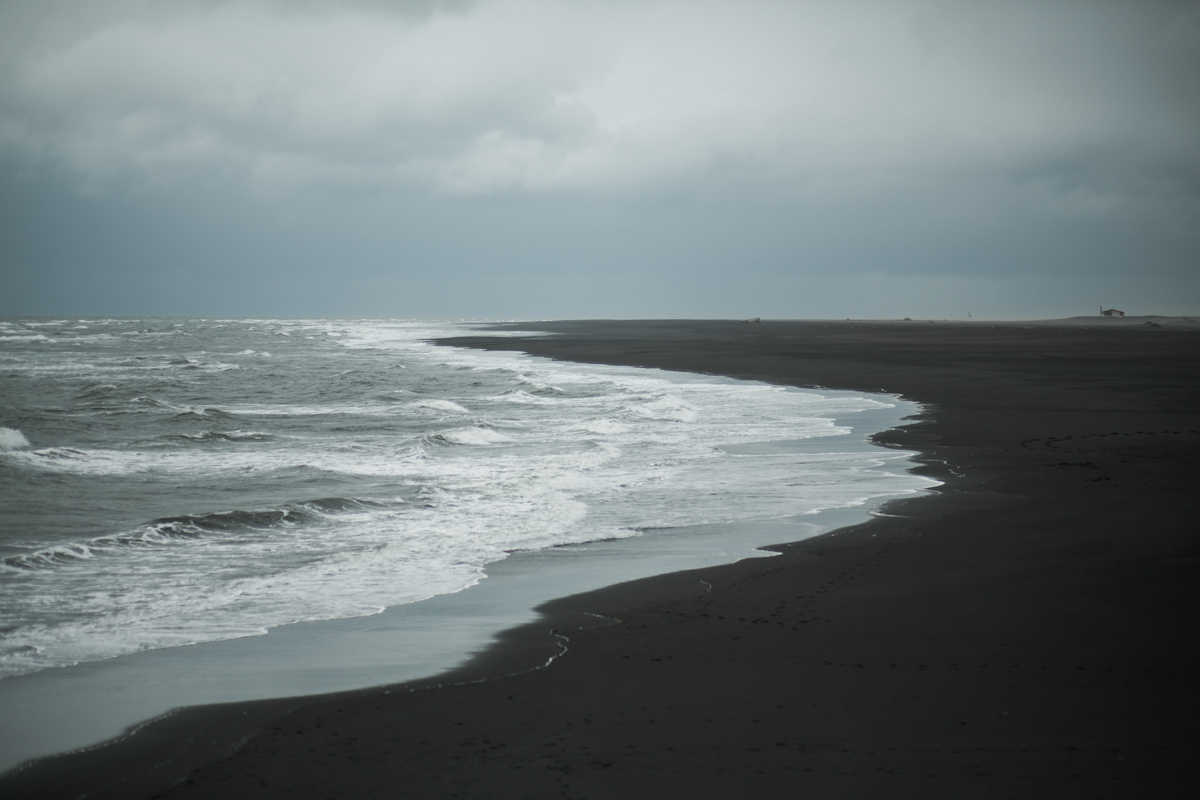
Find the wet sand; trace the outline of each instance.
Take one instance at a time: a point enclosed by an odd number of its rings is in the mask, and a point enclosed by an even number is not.
[[[945,483],[929,497],[892,502],[870,523],[780,548],[781,556],[642,580],[548,603],[541,621],[509,632],[496,647],[454,673],[421,683],[355,693],[192,709],[111,746],[42,762],[0,781],[4,797],[389,797],[809,797],[824,798],[1183,797],[1197,794],[1195,665],[1200,553],[1192,502],[1200,458],[1200,328],[1180,320],[1081,321],[1054,324],[786,322],[566,322],[512,326],[559,332],[556,337],[453,340],[459,344],[567,359],[713,373],[794,385],[896,393],[927,408],[910,426],[877,436],[880,444],[921,451],[922,472]]]

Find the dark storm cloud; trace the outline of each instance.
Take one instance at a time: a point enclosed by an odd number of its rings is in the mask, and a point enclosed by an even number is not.
[[[1192,5],[1166,3],[732,2],[321,2],[12,3],[3,12],[5,62],[0,93],[0,147],[13,176],[11,196],[79,189],[88,199],[20,203],[26,221],[18,269],[80,263],[78,257],[48,258],[50,234],[104,215],[119,241],[105,252],[133,268],[148,257],[131,220],[156,205],[175,209],[161,227],[197,241],[183,276],[258,252],[258,289],[276,260],[323,274],[312,253],[337,254],[363,284],[418,283],[443,300],[432,313],[541,314],[765,313],[821,315],[818,293],[831,308],[884,314],[882,301],[953,303],[1011,296],[995,313],[1022,314],[1021,297],[1039,293],[1064,298],[1099,285],[1117,293],[1133,270],[1153,273],[1163,296],[1185,306],[1195,300],[1196,227],[1200,178],[1200,109],[1193,75],[1200,74],[1200,14]],[[488,305],[497,292],[438,291],[437,269],[474,285],[509,286],[510,306]],[[637,274],[645,300],[623,306],[619,291],[599,291],[609,276]],[[780,289],[808,297],[800,306],[780,303]],[[237,224],[221,220],[229,204],[244,206]],[[350,296],[336,311],[355,313]],[[580,299],[610,296],[601,307]]]

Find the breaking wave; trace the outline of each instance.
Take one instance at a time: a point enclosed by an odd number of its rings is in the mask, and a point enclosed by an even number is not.
[[[30,446],[29,442],[22,432],[16,429],[4,427],[0,427],[0,450],[14,450],[26,448]]]

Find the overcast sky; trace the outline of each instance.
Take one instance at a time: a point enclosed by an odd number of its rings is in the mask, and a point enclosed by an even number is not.
[[[563,317],[1035,318],[1095,314],[1103,303],[1137,314],[1200,313],[1200,2],[939,1],[469,0],[238,2],[215,0],[0,0],[0,313],[556,318]]]

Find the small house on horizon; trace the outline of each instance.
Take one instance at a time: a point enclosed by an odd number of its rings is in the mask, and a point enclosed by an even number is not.
[[[1101,315],[1108,317],[1124,317],[1126,312],[1113,308],[1105,310],[1101,306]]]

